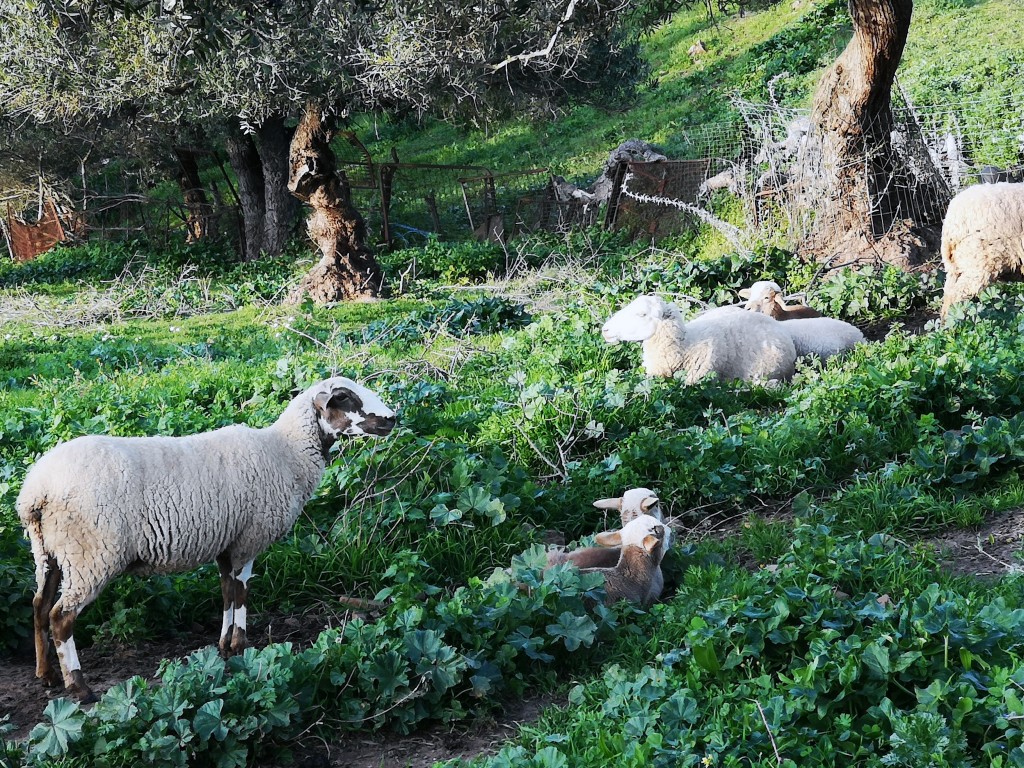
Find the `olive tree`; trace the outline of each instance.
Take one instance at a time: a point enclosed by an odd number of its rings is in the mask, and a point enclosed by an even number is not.
[[[235,0],[0,0],[0,116],[39,123],[80,123],[126,115],[167,127],[168,135],[183,127],[226,149],[236,176],[245,225],[245,257],[279,252],[293,228],[296,201],[287,191],[289,143],[308,100],[317,104],[328,124],[362,112],[379,112],[397,118],[429,115],[458,120],[480,120],[490,113],[529,109],[541,112],[576,99],[607,99],[621,93],[644,75],[635,37],[653,18],[640,0],[459,0],[452,2],[405,0],[378,4],[357,0],[276,0],[257,4]]]

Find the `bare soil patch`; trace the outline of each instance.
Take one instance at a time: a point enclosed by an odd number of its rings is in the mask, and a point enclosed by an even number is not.
[[[459,758],[468,759],[497,752],[505,741],[516,736],[522,725],[536,720],[547,705],[562,703],[561,697],[546,695],[506,702],[503,710],[491,717],[456,726],[440,724],[432,725],[403,736],[394,734],[347,735],[335,741],[306,739],[294,748],[289,761],[259,763],[258,768],[369,768],[431,768],[436,762]]]
[[[939,555],[944,566],[959,575],[969,575],[984,578],[995,578],[1024,570],[1024,562],[1016,557],[1024,545],[1024,508],[995,515],[981,527],[969,530],[961,529],[947,531],[924,542]]]

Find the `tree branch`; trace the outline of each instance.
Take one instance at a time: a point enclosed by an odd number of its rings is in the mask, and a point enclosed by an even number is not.
[[[550,39],[545,47],[528,53],[510,56],[498,64],[491,66],[492,71],[497,72],[516,62],[525,62],[538,57],[544,57],[550,55],[564,26],[570,21],[575,12],[576,4],[577,0],[569,0],[565,13],[557,25]]]

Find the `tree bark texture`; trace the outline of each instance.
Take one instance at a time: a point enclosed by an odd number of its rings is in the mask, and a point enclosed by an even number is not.
[[[298,198],[309,204],[312,210],[307,221],[307,231],[322,253],[320,261],[304,278],[288,300],[297,301],[307,294],[317,305],[346,300],[376,298],[383,289],[383,273],[367,243],[367,230],[364,220],[352,204],[349,186],[336,169],[336,159],[330,146],[331,132],[325,128],[319,106],[309,103],[292,139],[289,161],[288,189]]]
[[[275,115],[266,120],[257,130],[255,136],[233,131],[227,142],[229,159],[238,181],[238,189],[244,225],[243,259],[247,261],[257,260],[263,254],[274,256],[282,252],[292,231],[298,205],[288,191],[288,154],[292,131],[285,126],[283,116]]]
[[[894,149],[892,138],[895,125],[891,105],[892,88],[910,28],[913,0],[848,0],[855,34],[845,49],[823,76],[813,99],[807,152],[798,172],[796,188],[803,204],[815,210],[815,223],[806,248],[825,260],[873,257],[909,268],[934,255],[937,235],[918,220],[940,208],[948,192],[937,175],[924,179],[910,170],[907,155]]]
[[[201,181],[195,152],[185,147],[178,147],[172,149],[178,161],[180,171],[179,182],[186,212],[186,243],[198,242],[210,234],[212,210]]]
[[[257,135],[264,180],[265,212],[263,242],[263,251],[269,255],[278,255],[283,251],[294,230],[294,226],[301,204],[288,190],[289,168],[289,149],[294,129],[286,128],[282,115],[274,115],[261,125]]]
[[[229,161],[236,175],[239,199],[242,210],[243,227],[241,248],[243,260],[250,261],[258,259],[263,249],[264,216],[265,212],[264,179],[258,150],[251,135],[236,132],[229,134],[227,142]]]

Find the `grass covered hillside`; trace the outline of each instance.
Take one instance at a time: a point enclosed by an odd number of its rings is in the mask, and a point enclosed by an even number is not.
[[[1019,290],[989,291],[982,303],[957,310],[950,328],[920,327],[939,300],[937,281],[895,271],[847,273],[808,286],[813,305],[863,326],[875,340],[828,364],[802,363],[792,383],[779,388],[649,379],[640,372],[637,345],[605,345],[597,328],[614,310],[641,291],[721,304],[754,280],[783,273],[798,287],[810,273],[777,249],[710,262],[682,262],[671,247],[654,250],[604,235],[521,241],[524,259],[510,273],[498,246],[430,246],[446,278],[415,277],[399,299],[324,309],[281,306],[274,301],[297,276],[271,262],[239,273],[214,252],[184,250],[143,267],[128,249],[55,250],[31,265],[3,268],[0,482],[0,621],[6,659],[0,683],[8,725],[7,759],[40,764],[246,765],[329,744],[343,751],[347,732],[407,733],[430,721],[475,722],[505,703],[546,691],[556,704],[514,741],[477,765],[1018,765],[1024,760],[1018,715],[1024,591],[1003,541],[978,539],[1002,575],[977,582],[977,562],[942,560],[940,538],[1014,520],[1024,502]],[[297,389],[334,371],[362,380],[400,411],[400,427],[388,439],[347,444],[294,529],[258,559],[251,600],[256,649],[226,662],[208,647],[220,623],[216,566],[179,575],[118,579],[83,616],[79,636],[86,675],[102,666],[110,689],[88,710],[62,698],[46,703],[23,641],[30,627],[31,561],[12,507],[26,470],[40,453],[81,433],[185,435],[239,421],[268,425]],[[539,572],[550,530],[577,542],[611,524],[590,503],[640,485],[655,489],[676,530],[663,600],[648,612],[595,605],[602,579],[565,568]],[[125,650],[156,649],[169,663],[131,678]],[[286,621],[320,627],[304,640],[276,642]],[[388,255],[390,269],[418,255],[407,251]]]
[[[570,178],[586,180],[596,176],[609,150],[627,138],[638,137],[660,145],[670,157],[686,156],[681,134],[715,123],[733,123],[738,117],[729,100],[735,95],[752,102],[768,102],[772,96],[785,106],[807,106],[820,72],[846,44],[852,31],[844,0],[797,0],[741,16],[718,17],[710,24],[702,7],[681,12],[649,36],[643,45],[653,80],[630,104],[603,109],[587,106],[574,108],[559,117],[543,116],[533,121],[520,118],[493,124],[478,130],[461,130],[447,125],[361,124],[356,127],[374,157],[387,157],[395,145],[403,162],[478,164],[500,171],[544,166]],[[915,104],[962,105],[973,119],[993,121],[1021,117],[1024,89],[1021,73],[1024,60],[1015,32],[1024,24],[1024,6],[1014,0],[918,0],[899,75],[900,83]],[[686,51],[700,39],[709,52],[693,61]]]

